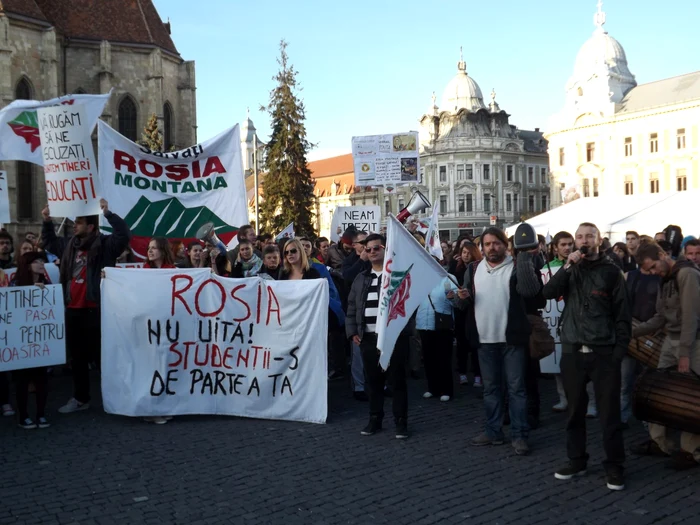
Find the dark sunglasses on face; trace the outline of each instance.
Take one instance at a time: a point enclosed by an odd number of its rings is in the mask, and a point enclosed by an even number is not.
[[[283,251],[285,256],[291,254],[297,254],[298,252],[299,251],[296,248],[292,249]]]
[[[376,246],[366,247],[365,250],[370,253],[377,252],[385,248],[383,247],[385,246],[377,245]]]

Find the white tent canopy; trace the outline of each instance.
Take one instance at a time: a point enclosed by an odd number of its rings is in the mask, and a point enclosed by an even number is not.
[[[635,195],[631,196],[582,198],[534,217],[526,222],[535,228],[538,234],[554,236],[558,231],[567,231],[573,234],[581,222],[591,222],[597,225],[603,236],[609,237],[612,242],[624,241],[625,232],[631,230],[652,236],[672,224],[680,226],[684,235],[698,236],[700,232],[700,190],[683,192]],[[513,235],[519,223],[506,228],[508,236]]]

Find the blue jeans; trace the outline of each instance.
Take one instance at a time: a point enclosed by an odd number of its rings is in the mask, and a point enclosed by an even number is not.
[[[482,344],[478,351],[484,390],[484,405],[486,418],[485,433],[492,439],[503,439],[502,425],[503,421],[504,388],[507,384],[509,398],[509,409],[511,424],[511,439],[528,439],[529,427],[527,421],[527,400],[525,383],[526,349],[522,347],[510,346],[504,343]]]

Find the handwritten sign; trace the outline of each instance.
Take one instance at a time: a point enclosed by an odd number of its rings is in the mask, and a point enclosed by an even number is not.
[[[352,149],[355,178],[355,185],[360,186],[390,185],[416,183],[420,183],[419,156],[419,144],[417,131],[393,134],[352,137]]]
[[[60,274],[59,267],[55,264],[51,263],[47,263],[44,268],[45,270],[45,276],[48,283],[55,284],[60,284]],[[11,267],[4,270],[8,286],[12,281],[16,274],[17,269],[15,267]]]
[[[84,105],[77,104],[69,106],[58,106],[39,108],[37,112],[48,203],[52,216],[69,217],[95,215],[100,212],[97,184],[97,170],[91,138],[91,127],[88,123]]]
[[[540,368],[542,373],[549,374],[556,374],[560,373],[560,364],[562,348],[559,331],[558,329],[561,316],[564,309],[564,300],[547,300],[546,307],[542,310],[542,317],[547,324],[554,339],[555,343],[555,352],[552,354],[540,360]],[[543,284],[545,284],[551,279],[548,268],[546,266],[540,271],[542,272]],[[558,271],[561,267],[551,268],[552,275]]]
[[[193,414],[215,414],[324,423],[327,415],[327,331],[328,285],[325,279],[297,281],[268,281],[257,278],[229,279],[212,275],[209,269],[199,269],[186,272],[176,269],[134,271],[128,269],[105,268],[106,276],[102,283],[102,367],[112,372],[103,376],[102,389],[105,410],[109,413],[131,416],[155,416]]]
[[[379,206],[373,205],[367,206],[354,206],[336,207],[331,224],[331,241],[339,242],[340,237],[347,228],[352,225],[359,231],[371,232],[378,233],[380,228],[381,214]]]
[[[5,224],[11,222],[10,213],[10,206],[8,186],[7,177],[7,173],[4,171],[0,171],[0,224]]]
[[[0,372],[21,369],[56,365],[66,363],[65,343],[64,305],[62,287],[58,285],[49,285],[42,289],[36,286],[0,288]]]

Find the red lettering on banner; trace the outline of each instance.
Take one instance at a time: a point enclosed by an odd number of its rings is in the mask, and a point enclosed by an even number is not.
[[[161,164],[148,159],[142,159],[138,161],[135,157],[125,152],[115,149],[113,159],[115,171],[124,171],[136,175],[141,175],[153,178],[159,178],[164,175],[168,178],[175,181],[180,181],[189,177],[196,179],[209,177],[215,174],[225,174],[226,170],[218,156],[214,156],[210,157],[205,160],[195,160],[191,163],[187,164]]]
[[[114,152],[114,166],[116,170],[122,170],[124,167],[126,172],[132,173],[136,173],[136,161],[134,157],[122,151],[116,150]]]
[[[268,293],[268,306],[267,313],[266,326],[270,325],[270,320],[273,313],[277,313],[277,321],[279,326],[281,326],[280,307],[279,303],[271,287],[267,287]],[[277,308],[273,308],[273,300],[276,307]]]
[[[178,299],[185,307],[188,313],[191,315],[192,311],[186,301],[182,296],[182,295],[192,287],[194,281],[192,277],[188,275],[184,274],[179,274],[171,277],[172,286],[171,299],[171,315],[175,315],[175,300]],[[183,280],[187,281],[187,285],[181,289],[176,289],[176,282],[179,280]]]
[[[224,308],[226,299],[226,295],[224,287],[217,281],[213,279],[208,279],[200,286],[195,295],[195,308],[197,312],[200,316],[207,317],[212,317],[218,315]],[[199,305],[199,301],[200,295],[205,288],[209,283],[213,283],[219,290],[221,295],[219,307],[215,310],[211,312],[207,313],[202,311]]]
[[[236,322],[241,322],[246,320],[250,318],[251,314],[251,310],[249,306],[245,301],[240,298],[236,296],[236,292],[240,289],[246,288],[246,285],[242,284],[244,285],[239,285],[233,288],[230,294],[232,298],[242,304],[247,309],[247,313],[244,317],[232,319]]]

